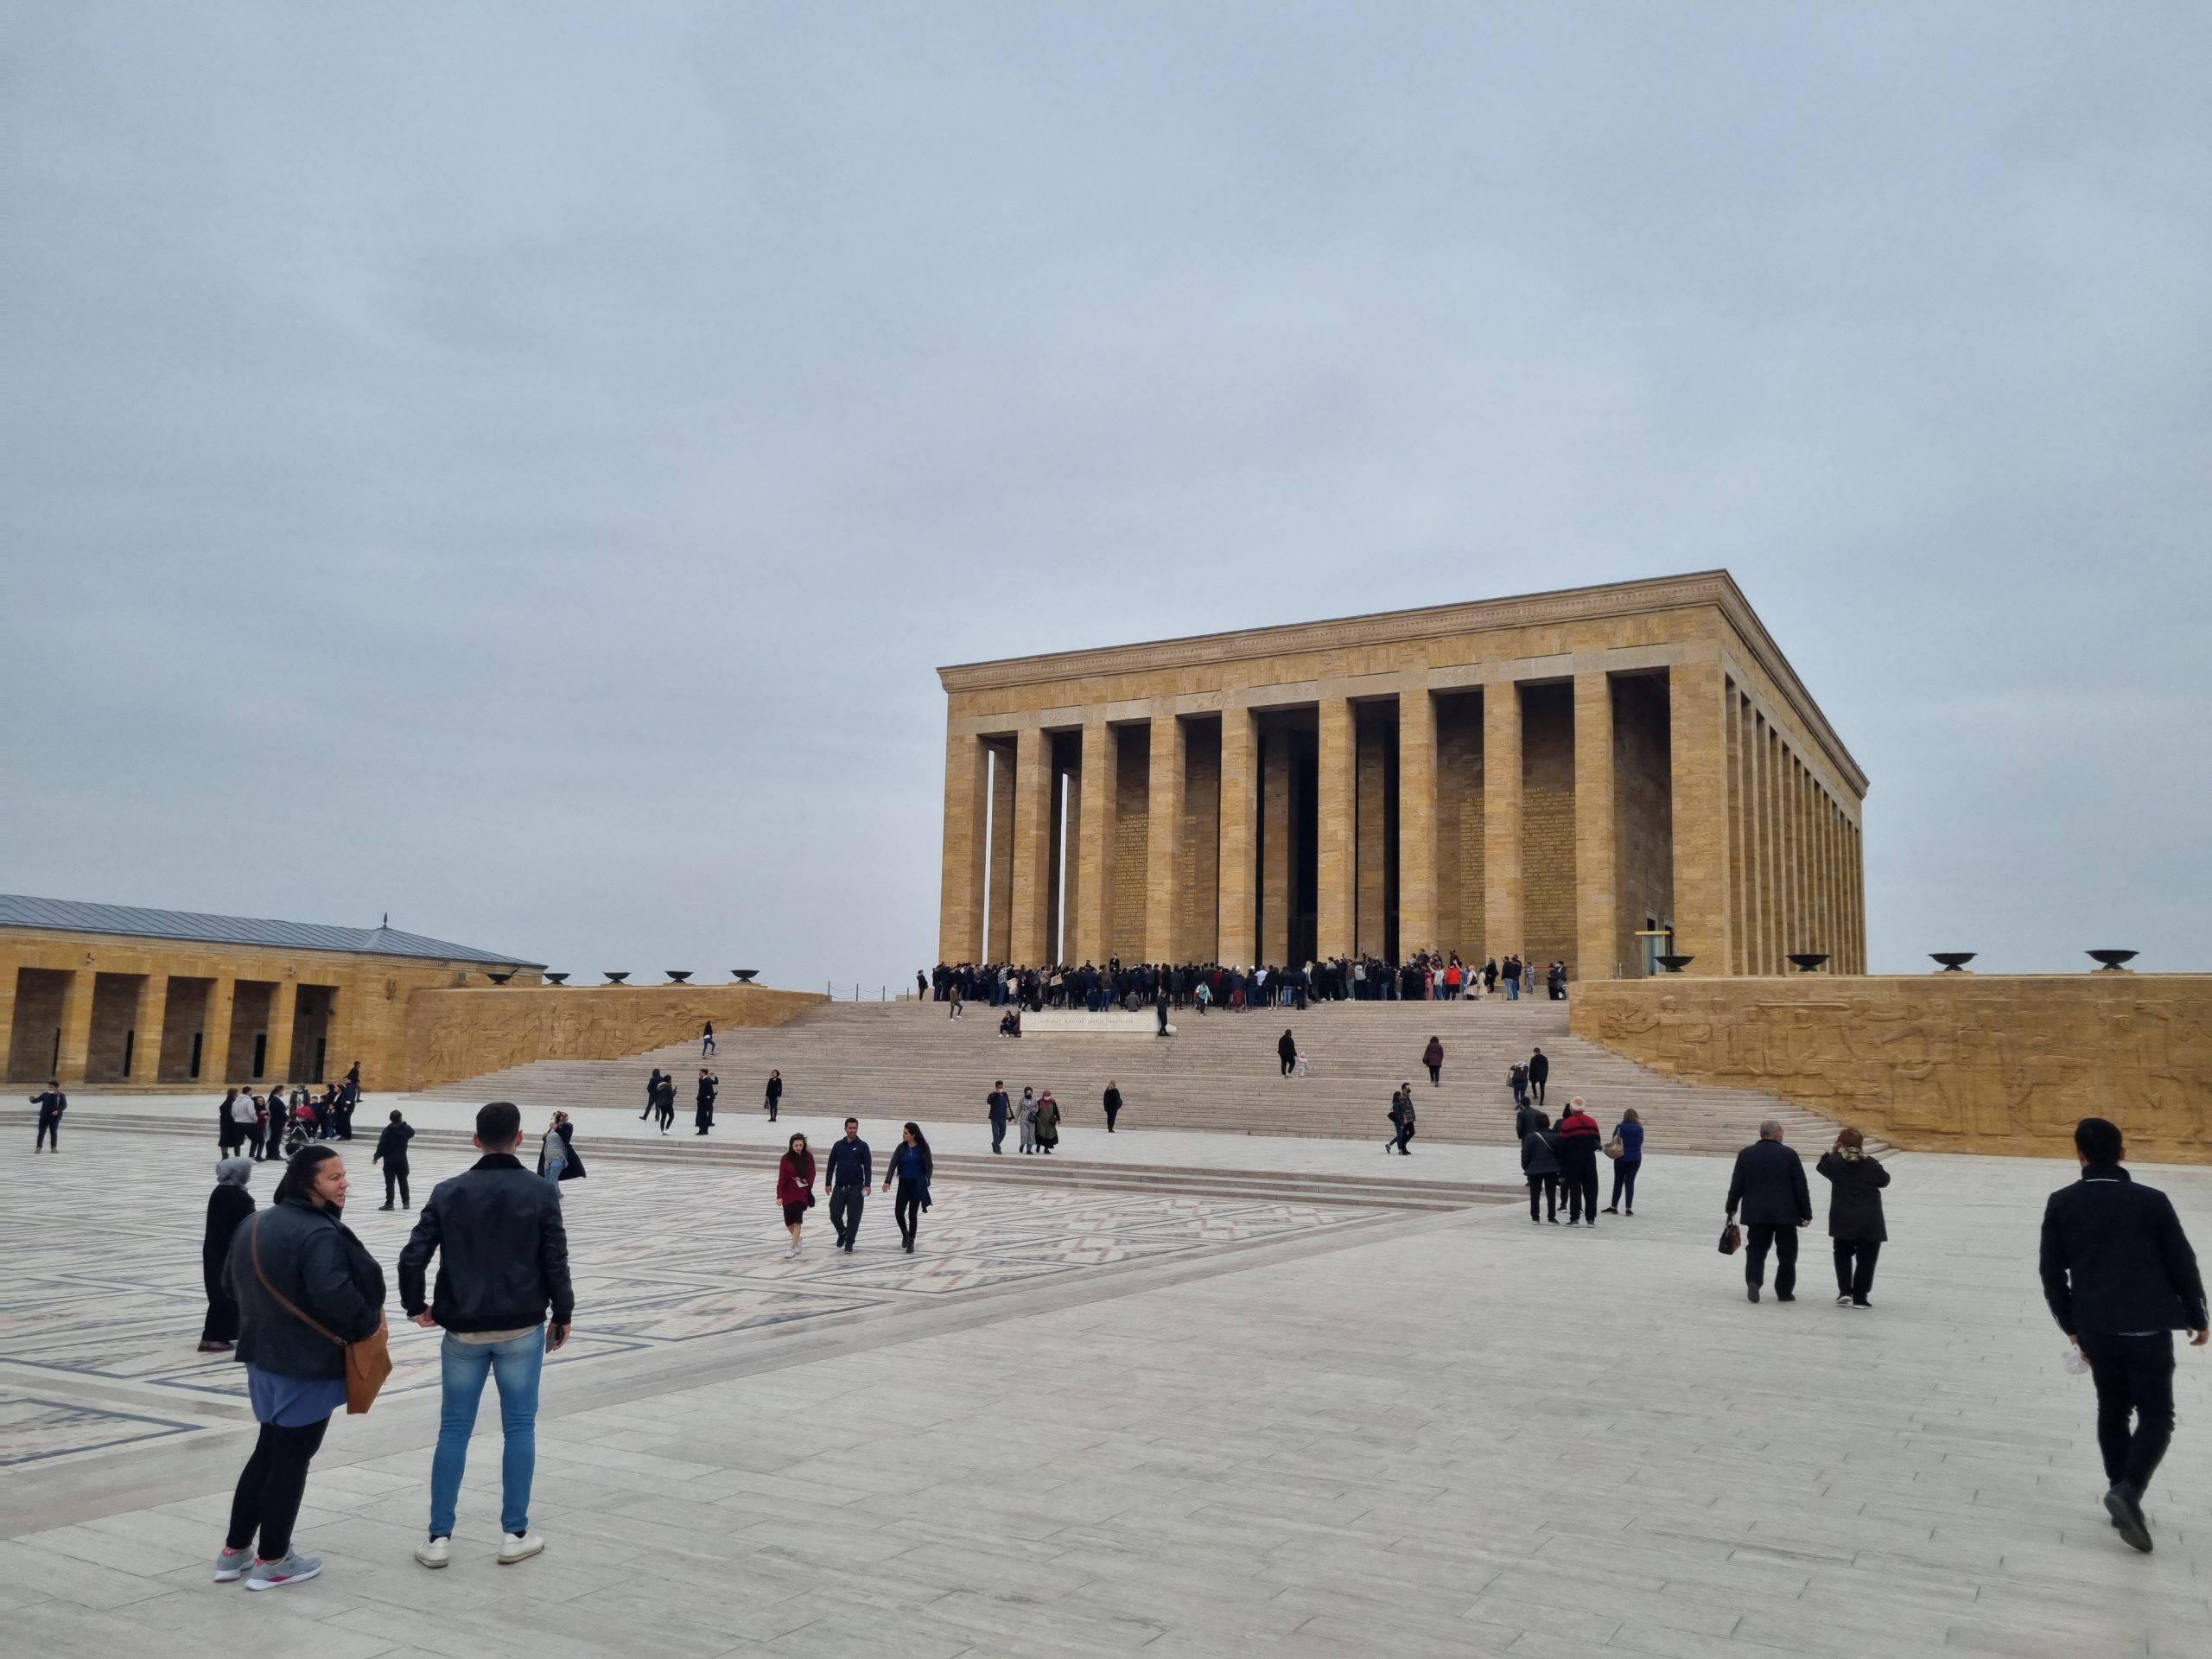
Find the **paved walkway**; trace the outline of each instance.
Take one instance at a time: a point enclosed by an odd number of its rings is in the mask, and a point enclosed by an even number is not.
[[[112,1269],[145,1226],[172,1243],[194,1227],[206,1180],[189,1144],[79,1129],[62,1159],[33,1159],[25,1135],[0,1143],[0,1236],[12,1265],[0,1384],[20,1394],[28,1370],[61,1406],[162,1398],[188,1432],[38,1458],[0,1481],[0,1601],[12,1643],[44,1656],[310,1650],[321,1659],[493,1655],[2204,1655],[2212,1638],[2212,1357],[2185,1351],[2178,1383],[2182,1430],[2149,1503],[2158,1553],[2127,1552],[2104,1521],[2087,1381],[2065,1375],[2032,1269],[2041,1196],[2071,1173],[2050,1162],[1903,1155],[1893,1163],[1891,1245],[1869,1313],[1833,1307],[1816,1238],[1798,1303],[1745,1305],[1735,1263],[1714,1255],[1719,1165],[1655,1156],[1642,1214],[1588,1232],[1533,1225],[1511,1208],[1410,1217],[1284,1216],[1267,1234],[1095,1267],[1061,1261],[1029,1283],[938,1294],[887,1281],[888,1223],[846,1287],[827,1276],[793,1288],[834,1300],[864,1287],[882,1304],[788,1325],[686,1332],[682,1302],[757,1276],[755,1192],[614,1159],[572,1201],[593,1257],[577,1329],[639,1346],[549,1370],[534,1522],[550,1548],[520,1568],[493,1565],[495,1441],[476,1444],[454,1567],[427,1574],[408,1559],[424,1514],[431,1395],[404,1390],[365,1419],[338,1421],[311,1481],[302,1541],[330,1563],[315,1583],[254,1598],[207,1576],[244,1434],[229,1396],[169,1385],[160,1369],[45,1370],[63,1323],[196,1320],[194,1259]],[[1016,1191],[947,1196],[947,1255],[1013,1250],[1027,1211]],[[2212,1248],[2212,1171],[2139,1172],[2172,1191],[2200,1246]],[[403,1217],[363,1215],[365,1234],[388,1261]],[[1036,1231],[1047,1261],[1098,1224]],[[971,1203],[956,1253],[949,1205]]]

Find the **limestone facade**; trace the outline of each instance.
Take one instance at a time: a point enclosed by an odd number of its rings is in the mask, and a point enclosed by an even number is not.
[[[1399,961],[1421,950],[1566,963],[1580,979],[1641,976],[1669,945],[1701,976],[1783,972],[1789,952],[1825,952],[1829,973],[1865,972],[1860,835],[1866,779],[1726,571],[941,669],[949,708],[939,953],[948,962],[1217,961],[1242,966],[1368,953]]]
[[[2074,1126],[2083,1116],[2105,1116],[2121,1126],[2132,1158],[2150,1161],[2212,1163],[2212,976],[2089,972],[2077,975],[2013,976],[1962,974],[1855,977],[1841,983],[1806,975],[1699,983],[1683,976],[1582,988],[1570,1001],[1573,1032],[1688,1082],[1759,1090],[1814,1109],[1908,1149],[2069,1158]],[[1649,1145],[1664,1149],[1664,1125],[1650,1123]]]

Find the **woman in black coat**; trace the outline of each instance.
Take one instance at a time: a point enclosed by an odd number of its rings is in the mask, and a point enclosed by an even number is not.
[[[216,1184],[208,1203],[203,1241],[203,1281],[209,1304],[198,1351],[226,1352],[232,1350],[239,1332],[239,1308],[236,1299],[224,1285],[223,1274],[230,1245],[241,1223],[254,1212],[257,1204],[245,1187],[254,1164],[251,1159],[231,1155],[219,1159],[216,1167]]]
[[[1828,1226],[1839,1289],[1837,1306],[1866,1309],[1877,1260],[1886,1234],[1881,1192],[1890,1182],[1890,1173],[1880,1163],[1865,1154],[1862,1133],[1853,1128],[1841,1130],[1832,1149],[1819,1159],[1816,1171],[1831,1183],[1831,1203]]]
[[[1287,1028],[1279,1040],[1277,1045],[1281,1075],[1287,1077],[1294,1075],[1298,1052],[1293,1032]]]

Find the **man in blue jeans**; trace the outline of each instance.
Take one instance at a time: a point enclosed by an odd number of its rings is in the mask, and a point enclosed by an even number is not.
[[[419,1325],[445,1328],[442,1353],[442,1410],[432,1471],[429,1537],[415,1555],[426,1568],[446,1567],[467,1450],[487,1374],[497,1382],[504,1436],[500,1564],[516,1564],[542,1551],[544,1541],[528,1531],[528,1509],[535,1463],[535,1421],[543,1356],[563,1346],[569,1334],[574,1300],[557,1185],[537,1178],[513,1155],[521,1134],[519,1110],[512,1102],[487,1103],[477,1115],[474,1144],[484,1155],[467,1171],[438,1185],[425,1205],[397,1263],[402,1305]],[[430,1259],[443,1252],[434,1299],[426,1304],[423,1284]]]

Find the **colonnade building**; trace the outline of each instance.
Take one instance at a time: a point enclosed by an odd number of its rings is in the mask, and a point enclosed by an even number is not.
[[[1364,955],[1400,962],[1421,950],[1564,963],[1580,978],[1643,976],[1662,953],[1688,957],[1693,975],[1783,973],[1790,953],[1824,953],[1828,972],[1865,972],[1861,809],[1868,781],[1728,574],[1717,572],[940,669],[948,703],[938,955],[947,963],[1077,963],[1109,958],[1247,966]]]

